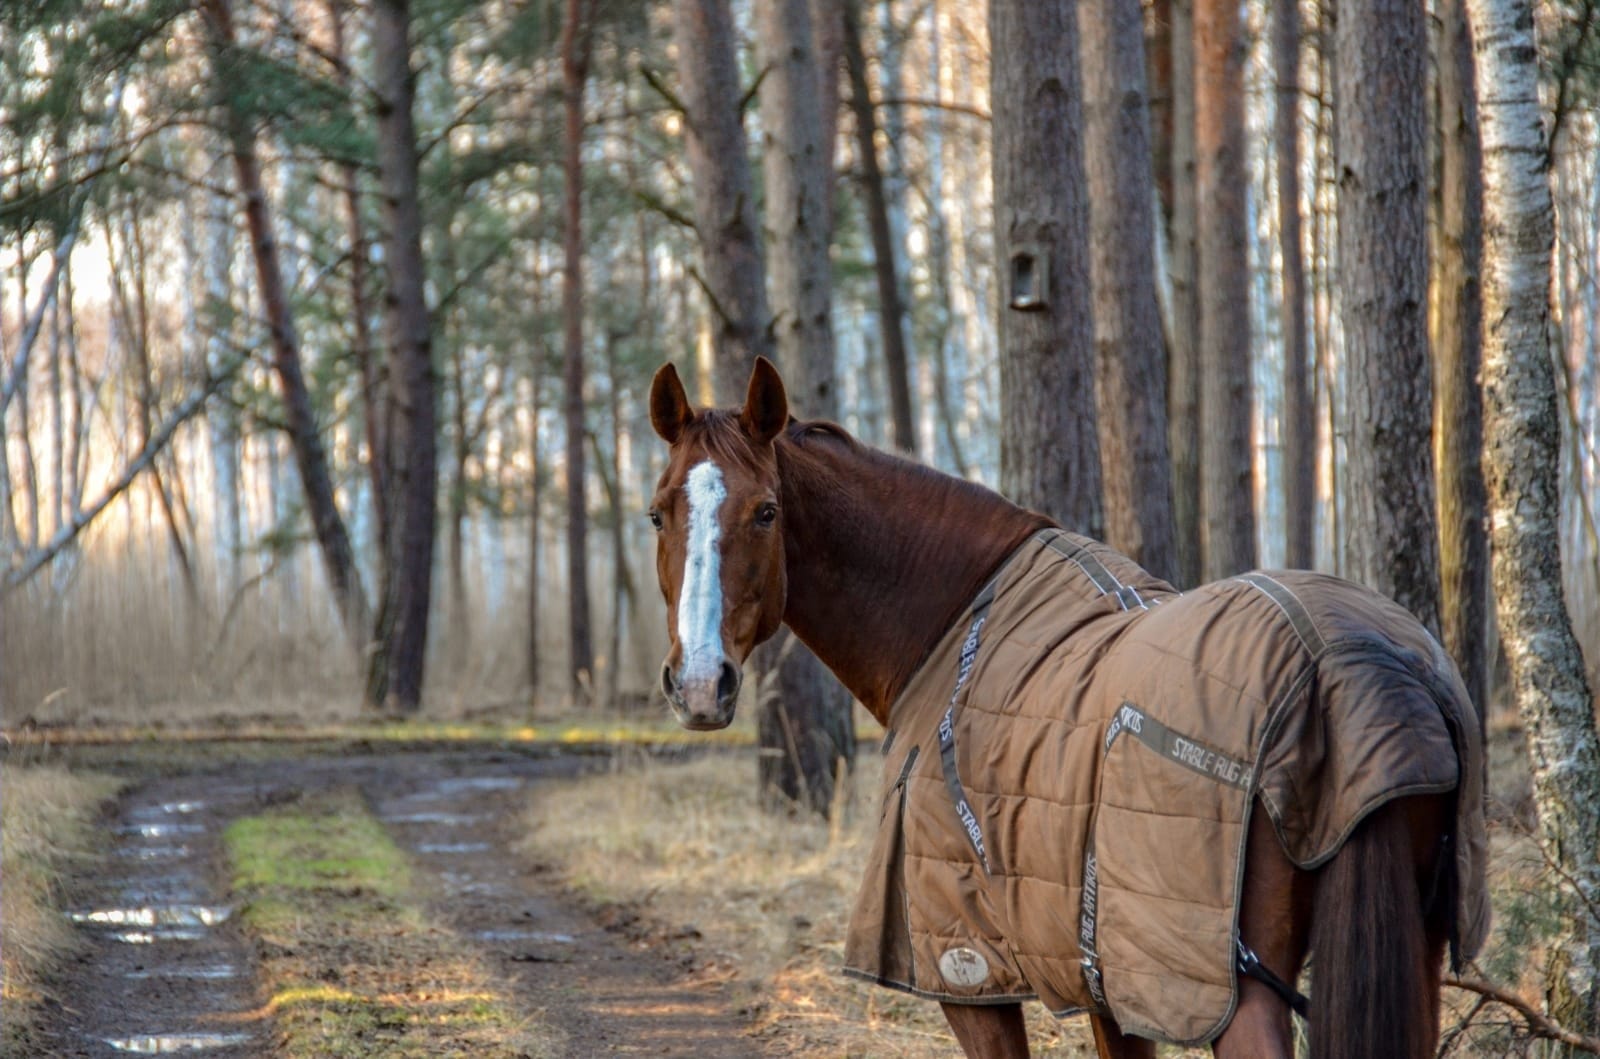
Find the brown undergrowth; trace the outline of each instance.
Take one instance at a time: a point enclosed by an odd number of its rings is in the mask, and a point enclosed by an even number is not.
[[[0,767],[0,861],[3,865],[3,886],[0,890],[0,952],[3,956],[3,986],[0,991],[0,1041],[7,1053],[22,1051],[31,1034],[41,1002],[49,996],[52,971],[76,949],[76,934],[61,912],[67,878],[88,868],[95,856],[96,822],[102,805],[117,792],[119,781],[106,776],[68,772],[56,767],[7,765]]]

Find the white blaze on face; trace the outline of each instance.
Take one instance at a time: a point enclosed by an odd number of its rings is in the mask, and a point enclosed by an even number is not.
[[[726,494],[720,469],[708,459],[694,467],[689,474],[685,488],[689,499],[689,529],[685,574],[677,612],[677,629],[682,650],[681,682],[718,679],[723,653],[721,635],[722,613],[722,590],[720,580],[720,534],[719,511]]]

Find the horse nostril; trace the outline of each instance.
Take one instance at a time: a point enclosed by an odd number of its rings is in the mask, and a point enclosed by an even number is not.
[[[679,690],[670,666],[664,664],[661,674],[661,686],[669,700],[674,699],[678,696]]]
[[[728,703],[737,696],[741,682],[740,670],[730,661],[725,659],[721,662],[717,693],[718,704]]]

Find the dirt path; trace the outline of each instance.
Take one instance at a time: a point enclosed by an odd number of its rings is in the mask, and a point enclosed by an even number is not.
[[[536,758],[498,751],[456,750],[274,760],[151,780],[134,786],[122,799],[112,821],[113,853],[97,878],[86,881],[72,910],[89,946],[59,994],[70,999],[53,1015],[47,1056],[84,1056],[168,1052],[223,1057],[272,1055],[275,1038],[255,971],[252,944],[240,931],[228,902],[220,836],[227,823],[289,799],[338,786],[356,786],[422,878],[434,915],[484,958],[516,1012],[555,1030],[557,1056],[660,1055],[728,1059],[762,1054],[724,981],[680,939],[630,932],[628,923],[600,924],[564,896],[549,874],[514,851],[519,818],[538,800],[538,783],[595,766],[594,759]]]

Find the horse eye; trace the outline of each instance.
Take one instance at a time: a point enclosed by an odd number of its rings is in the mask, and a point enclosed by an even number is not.
[[[770,527],[775,523],[778,512],[777,505],[769,502],[761,506],[758,510],[756,518],[757,525],[763,527]]]
[[[655,509],[651,509],[648,513],[649,520],[656,531],[661,531],[663,527],[661,516],[659,511]]]

